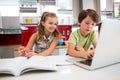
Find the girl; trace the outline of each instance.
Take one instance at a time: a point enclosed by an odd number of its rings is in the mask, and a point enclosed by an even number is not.
[[[56,14],[47,12],[44,12],[41,18],[40,23],[38,26],[38,31],[31,36],[31,38],[30,38],[28,43],[26,47],[19,48],[18,55],[19,56],[24,56],[29,58],[30,57],[35,55],[40,56],[47,56],[49,55],[54,51],[55,47],[56,46],[60,36],[58,30],[57,31],[57,26],[58,20]],[[31,51],[33,47],[33,45],[35,45],[34,48],[34,52],[32,51],[31,53]]]
[[[91,58],[92,57],[96,47],[97,43],[97,37],[94,30],[93,29],[96,24],[98,21],[98,16],[97,12],[91,9],[86,9],[88,10],[82,10],[79,14],[78,20],[78,24],[80,27],[80,29],[78,29],[74,32],[71,33],[68,43],[69,43],[68,46],[68,54],[75,57],[81,57],[87,59]],[[92,50],[88,50],[91,44],[92,44],[94,48]]]

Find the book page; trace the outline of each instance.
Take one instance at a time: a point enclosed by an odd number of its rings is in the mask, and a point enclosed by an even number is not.
[[[22,67],[22,63],[24,63],[27,59],[24,57],[17,57],[15,58],[10,58],[0,59],[0,73],[8,73],[16,76],[19,75],[20,71],[19,72],[21,65]]]
[[[35,56],[31,57],[27,62],[26,61],[23,67],[22,68],[22,73],[21,74],[27,71],[32,70],[49,70],[56,71],[57,69],[56,64],[54,63],[50,63],[52,62],[48,60],[47,57],[41,56]]]
[[[51,63],[53,63],[57,65],[57,66],[68,65],[73,64],[67,61],[68,58],[69,60],[69,56],[65,55],[54,55],[52,56],[47,56],[47,58],[50,62],[51,60]]]

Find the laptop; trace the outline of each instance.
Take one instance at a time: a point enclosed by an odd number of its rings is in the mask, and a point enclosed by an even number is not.
[[[71,62],[76,65],[89,70],[93,70],[107,66],[115,64],[120,62],[120,20],[112,19],[105,19],[107,20],[103,20],[102,23],[99,37],[97,45],[96,50],[92,59],[93,60],[87,60],[79,58],[72,57],[67,60],[67,61]]]

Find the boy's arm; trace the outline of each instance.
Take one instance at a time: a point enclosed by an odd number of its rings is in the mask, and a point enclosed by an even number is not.
[[[89,57],[92,58],[94,54],[96,49],[97,43],[94,43],[92,48],[88,51],[87,50],[87,54],[89,54]]]
[[[81,57],[87,59],[88,59],[88,54],[86,54],[86,52],[82,47],[78,47],[77,45],[77,48],[74,44],[70,43],[68,45],[68,54],[75,57]]]

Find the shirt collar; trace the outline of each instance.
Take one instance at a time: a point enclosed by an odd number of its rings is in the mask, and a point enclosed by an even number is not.
[[[50,40],[53,35],[52,32],[47,39],[44,34],[44,39],[47,40],[45,39]]]

